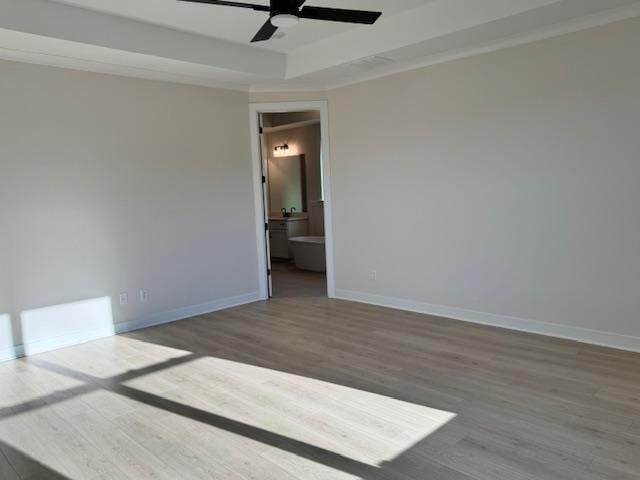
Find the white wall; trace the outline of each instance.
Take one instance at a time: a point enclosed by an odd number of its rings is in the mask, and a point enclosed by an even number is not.
[[[0,236],[6,244],[0,252],[0,288],[0,314],[11,314],[17,331],[22,311],[110,296],[114,323],[162,320],[255,297],[258,287],[253,200],[246,93],[177,85],[0,61]],[[141,304],[137,295],[140,288],[150,289],[149,301]],[[129,304],[122,308],[118,303],[118,293],[129,291]]]
[[[541,42],[391,76],[330,92],[332,168],[337,290],[341,296],[639,349],[640,338],[640,64],[633,46],[640,45],[640,19],[634,19]]]

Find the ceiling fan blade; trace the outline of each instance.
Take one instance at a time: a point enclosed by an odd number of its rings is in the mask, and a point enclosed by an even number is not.
[[[270,17],[257,33],[251,41],[252,43],[262,41],[269,40],[278,29],[271,22]]]
[[[329,8],[306,6],[300,10],[300,18],[350,23],[371,24],[375,23],[382,14],[382,12]]]
[[[270,12],[270,7],[265,5],[251,4],[239,2],[222,0],[178,0],[181,1],[195,3],[218,5],[234,7],[238,7],[251,9],[260,11]]]

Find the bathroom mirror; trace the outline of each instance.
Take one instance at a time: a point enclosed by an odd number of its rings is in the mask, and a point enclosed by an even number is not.
[[[268,163],[269,193],[270,211],[279,213],[283,208],[290,213],[292,206],[297,213],[307,212],[306,197],[305,160],[304,155],[294,155],[292,156],[280,156],[269,159]]]

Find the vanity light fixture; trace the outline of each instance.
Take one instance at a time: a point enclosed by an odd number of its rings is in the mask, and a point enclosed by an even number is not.
[[[289,146],[286,142],[285,144],[277,146],[274,149],[275,152],[281,152],[279,153],[285,152],[289,150]]]

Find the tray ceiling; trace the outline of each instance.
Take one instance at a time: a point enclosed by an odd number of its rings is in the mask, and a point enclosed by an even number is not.
[[[444,60],[543,38],[640,14],[640,0],[308,0],[307,4],[327,7],[381,10],[385,13],[374,26],[365,26],[303,20],[296,28],[285,30],[285,37],[251,45],[248,41],[265,20],[266,13],[237,8],[187,3],[171,0],[0,0],[0,58],[79,69],[203,85],[249,90],[321,90]],[[267,5],[266,0],[253,0]]]

